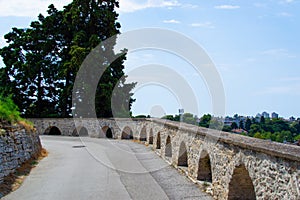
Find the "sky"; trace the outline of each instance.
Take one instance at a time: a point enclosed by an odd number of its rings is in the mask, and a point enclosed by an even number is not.
[[[119,21],[122,25],[121,32],[125,33],[129,31],[152,27],[170,30],[189,38],[203,48],[214,64],[220,76],[224,90],[225,98],[225,115],[234,115],[235,113],[246,116],[253,116],[264,111],[277,113],[281,116],[287,118],[291,116],[300,117],[300,108],[299,104],[300,94],[300,0],[262,0],[258,1],[214,0],[210,1],[188,0],[120,0]],[[167,85],[154,83],[135,88],[135,95],[136,101],[133,105],[132,110],[134,115],[143,114],[148,114],[160,116],[167,114],[178,114],[178,109],[182,107],[185,111],[201,116],[206,113],[213,113],[213,102],[211,92],[204,77],[198,74],[191,64],[178,55],[158,50],[141,49],[140,51],[129,53],[125,64],[128,80],[137,81],[133,74],[144,66],[156,66],[157,72],[153,71],[152,76],[163,77],[158,65],[167,67],[169,71],[176,72],[190,87],[198,107],[193,109],[183,104],[183,97],[179,95]],[[2,36],[10,31],[12,27],[28,27],[30,23],[40,13],[45,13],[48,5],[52,3],[59,9],[72,1],[68,0],[29,0],[25,1],[17,0],[6,1],[0,0],[0,48],[6,44]],[[178,85],[182,82],[174,80],[174,83]]]

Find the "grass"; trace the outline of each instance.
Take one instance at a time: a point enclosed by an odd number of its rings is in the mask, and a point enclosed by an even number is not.
[[[33,131],[34,129],[33,123],[29,122],[29,121],[24,119],[20,117],[20,113],[18,107],[13,101],[11,97],[4,97],[0,96],[0,120],[1,124],[6,125],[20,125],[26,129],[29,132]]]
[[[17,122],[20,120],[21,120],[20,114],[18,110],[18,108],[11,98],[12,97],[5,97],[5,98],[0,96],[0,117],[1,121],[6,121],[12,124]]]
[[[48,156],[48,152],[44,149],[42,149],[40,153],[37,155],[35,155],[30,159],[24,163],[19,168],[15,170],[15,172],[10,174],[4,178],[4,182],[1,184],[0,185],[0,193],[5,196],[6,195],[16,190],[21,186],[25,179],[30,173],[32,169],[36,167],[39,162],[39,161]]]

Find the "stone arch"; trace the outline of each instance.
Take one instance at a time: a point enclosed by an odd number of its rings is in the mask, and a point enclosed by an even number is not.
[[[106,137],[107,138],[111,138],[109,139],[113,138],[113,133],[112,129],[108,126],[104,126],[103,128],[102,126],[102,131]]]
[[[165,156],[168,157],[172,157],[172,147],[171,138],[168,134],[167,140],[166,138],[165,152]]]
[[[209,155],[207,151],[206,150],[202,150],[202,153],[201,151],[198,167],[198,173],[197,180],[209,182],[212,182],[212,178],[211,163]]]
[[[133,139],[133,132],[131,128],[127,126],[123,129],[121,137],[121,139]]]
[[[185,144],[183,140],[180,145],[178,159],[178,166],[188,167],[188,160],[187,149]]]
[[[161,149],[161,135],[159,131],[157,134],[156,145],[156,149]]]
[[[45,130],[44,135],[62,135],[62,134],[59,128],[55,126],[51,126],[49,127]]]
[[[84,137],[89,136],[87,128],[83,127],[77,127],[79,128],[75,128],[72,134],[73,136],[77,136]]]
[[[141,131],[140,134],[140,141],[147,141],[147,135],[146,126],[144,126]]]
[[[247,200],[256,200],[256,196],[254,188],[253,183],[248,172],[248,171],[244,165],[239,165],[241,166],[237,166],[234,170],[233,173],[229,186],[228,200],[236,200],[240,199]]]
[[[149,144],[153,144],[153,132],[152,127],[149,132]]]

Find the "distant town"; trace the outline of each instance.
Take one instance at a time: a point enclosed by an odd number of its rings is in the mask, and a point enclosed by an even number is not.
[[[292,122],[299,121],[300,123],[300,118],[296,118],[292,116],[290,118],[286,119],[285,120],[282,116],[281,118],[278,113],[274,112],[273,111],[270,115],[268,112],[263,112],[261,113],[257,113],[255,117],[251,116],[241,116],[237,114],[236,114],[232,117],[229,116],[225,117],[224,121],[224,125],[231,126],[234,122],[239,125],[239,124],[244,123],[244,125],[247,119],[247,118],[253,120],[251,121],[255,120],[257,122],[261,122],[262,117],[265,119],[280,119],[288,122]]]
[[[285,119],[275,112],[270,113],[266,112],[259,113],[255,116],[241,116],[237,114],[233,116],[219,117],[215,117],[209,114],[205,114],[201,117],[199,117],[190,113],[184,113],[184,109],[180,109],[178,115],[166,115],[161,118],[173,121],[179,121],[203,127],[220,130],[237,134],[278,142],[292,145],[296,145],[300,146],[300,118],[290,117],[289,119]],[[140,115],[135,118],[147,117],[151,117],[149,116]]]

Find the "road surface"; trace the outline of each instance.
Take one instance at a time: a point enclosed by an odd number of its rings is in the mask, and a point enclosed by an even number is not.
[[[154,152],[149,147],[129,141],[83,138],[52,136],[41,136],[42,144],[49,152],[49,156],[41,161],[37,167],[33,169],[31,173],[25,180],[21,187],[16,191],[3,198],[5,200],[103,200],[125,200],[130,199],[137,200],[196,199],[211,200],[212,198],[206,194],[201,192],[199,188],[184,176],[179,174],[177,170],[171,167]]]

